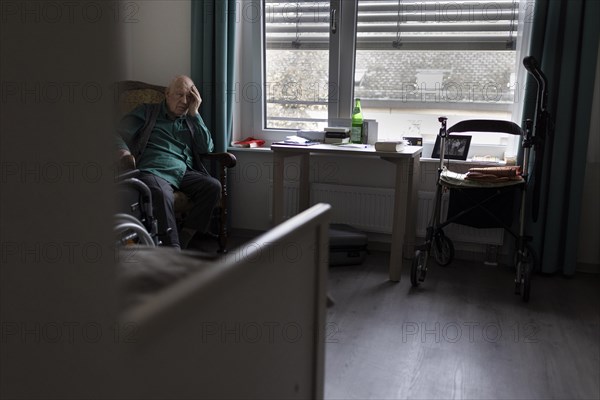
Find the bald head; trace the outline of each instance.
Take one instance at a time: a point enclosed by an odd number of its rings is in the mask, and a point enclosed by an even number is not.
[[[168,93],[171,89],[178,87],[184,87],[191,88],[194,84],[192,80],[189,76],[183,75],[178,75],[172,79],[166,89]]]
[[[194,83],[190,77],[183,75],[179,75],[174,78],[166,89],[165,94],[167,106],[169,111],[176,116],[181,116],[187,113],[191,103],[195,100],[192,92],[197,89],[195,89]]]

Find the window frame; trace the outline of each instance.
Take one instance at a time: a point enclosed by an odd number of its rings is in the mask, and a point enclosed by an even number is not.
[[[239,68],[244,71],[240,77],[243,102],[241,113],[245,117],[240,125],[242,131],[252,131],[254,135],[268,141],[276,141],[290,134],[294,130],[286,129],[266,128],[266,106],[265,57],[265,24],[264,13],[265,3],[261,0],[242,0],[260,15],[255,19],[242,18],[242,23],[248,26],[241,28],[242,34],[238,43],[242,64],[250,63],[250,68]],[[330,0],[330,11],[335,10],[337,18],[337,33],[330,34],[329,85],[337,88],[335,95],[329,98],[328,109],[328,119],[350,118],[354,96],[354,80],[356,53],[356,36],[358,0]],[[481,111],[496,111],[503,110],[511,114],[514,122],[521,124],[522,102],[526,72],[521,63],[517,63],[515,94],[515,102],[511,104],[491,105],[480,103],[471,103],[468,110]],[[516,53],[519,61],[527,51],[530,33],[530,25],[534,11],[529,11],[533,4],[534,0],[521,0],[519,7],[529,12],[519,12],[519,24]],[[373,105],[384,108],[398,108],[405,109],[409,112],[415,109],[432,109],[467,110],[464,104],[445,103],[443,108],[437,105],[384,100],[369,100],[365,106]],[[249,85],[260,86],[260,99],[253,98],[250,102],[246,97],[244,89]],[[514,154],[518,148],[519,142],[507,144],[507,153]],[[346,37],[353,37],[355,40],[342,40]],[[473,146],[478,144],[474,139]],[[262,57],[254,57],[258,53]],[[402,107],[392,107],[398,104]]]

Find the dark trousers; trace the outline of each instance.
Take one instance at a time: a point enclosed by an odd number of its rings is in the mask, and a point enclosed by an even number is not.
[[[188,196],[194,205],[186,215],[182,223],[182,227],[193,229],[203,233],[207,231],[209,225],[212,212],[221,197],[221,185],[218,180],[204,173],[191,170],[187,170],[183,177],[179,190]],[[167,181],[148,172],[141,172],[139,179],[148,186],[152,194],[153,212],[158,224],[158,236],[164,246],[180,247],[177,225],[174,207],[174,188]]]

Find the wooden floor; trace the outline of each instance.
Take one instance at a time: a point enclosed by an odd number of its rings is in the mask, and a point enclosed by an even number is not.
[[[404,266],[402,280],[399,284],[388,281],[388,253],[371,253],[361,266],[331,267],[329,271],[329,291],[336,303],[327,314],[325,399],[600,399],[600,393],[600,313],[600,276],[580,273],[571,279],[536,275],[532,281],[531,301],[525,304],[513,292],[513,272],[507,267],[490,267],[479,263],[455,262],[447,267],[434,266],[429,269],[426,281],[417,289],[411,289],[408,264]]]

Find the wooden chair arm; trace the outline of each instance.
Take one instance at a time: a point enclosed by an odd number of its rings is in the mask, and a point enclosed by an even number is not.
[[[219,211],[219,230],[217,235],[219,246],[219,252],[223,253],[227,251],[228,231],[227,221],[228,219],[228,185],[227,181],[228,169],[233,167],[237,164],[237,159],[233,154],[225,152],[219,153],[208,153],[200,156],[208,161],[214,167],[212,174],[221,182],[221,195]]]
[[[136,170],[136,165],[134,157],[130,155],[119,157],[117,154],[117,158],[114,159],[112,167],[113,167],[116,176],[118,177],[122,175],[130,172]]]
[[[222,167],[227,168],[231,168],[235,166],[237,162],[236,157],[231,153],[223,152],[221,153],[211,153],[203,154],[201,157],[206,159],[210,161],[215,161],[219,163]]]

